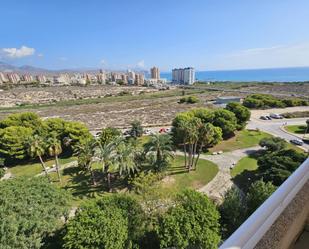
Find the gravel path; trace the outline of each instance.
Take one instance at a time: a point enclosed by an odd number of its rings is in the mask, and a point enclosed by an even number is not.
[[[200,155],[200,158],[210,161],[214,163],[218,166],[219,171],[212,181],[206,185],[197,190],[204,193],[209,197],[218,201],[219,202],[221,201],[226,191],[231,188],[234,184],[231,179],[230,168],[234,166],[240,159],[249,155],[262,148],[256,145],[256,147],[252,147],[233,151],[220,154],[216,155]],[[177,150],[176,155],[183,155],[183,153]]]
[[[60,169],[58,170],[64,170],[64,169],[77,166],[78,162],[76,160],[65,164],[60,165]],[[49,173],[52,172],[56,172],[56,168],[54,165],[54,167],[47,169],[48,174]],[[43,170],[42,172],[36,175],[37,176],[45,175],[45,173]]]
[[[199,191],[205,193],[209,197],[216,200],[221,201],[226,191],[231,188],[234,184],[231,179],[230,168],[234,166],[240,159],[249,155],[260,149],[257,145],[256,147],[252,147],[233,151],[224,153],[217,155],[201,155],[200,158],[208,160],[214,163],[218,166],[219,170],[218,174],[217,174],[213,180],[206,185],[199,189]]]
[[[11,178],[12,176],[11,172],[6,172],[2,178],[0,180],[6,180]]]

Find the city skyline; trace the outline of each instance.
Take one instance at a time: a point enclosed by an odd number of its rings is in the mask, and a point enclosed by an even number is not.
[[[3,1],[0,21],[5,24],[2,31],[4,35],[0,42],[0,60],[16,66],[27,65],[55,70],[60,69],[83,68],[101,68],[109,70],[124,70],[131,69],[148,70],[154,65],[158,66],[162,72],[170,71],[174,68],[193,66],[197,71],[210,70],[221,70],[292,67],[309,66],[309,36],[306,25],[309,21],[308,9],[309,4],[306,0],[292,1],[269,1],[249,2],[241,0],[233,1],[203,1],[197,0],[190,4],[184,1],[159,1],[153,2],[137,1],[92,1],[87,3],[83,1],[47,2],[32,0],[26,2],[14,1]]]

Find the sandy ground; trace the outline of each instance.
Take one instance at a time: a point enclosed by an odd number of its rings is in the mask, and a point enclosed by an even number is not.
[[[280,114],[288,112],[308,111],[309,111],[309,106],[301,106],[299,107],[295,107],[279,108],[275,108],[263,110],[251,110],[251,118],[259,118],[260,116],[269,115],[271,113],[275,113]]]

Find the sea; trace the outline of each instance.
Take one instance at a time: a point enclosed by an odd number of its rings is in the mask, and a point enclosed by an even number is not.
[[[293,68],[283,68],[261,69],[255,69],[233,70],[207,71],[196,71],[195,75],[196,77],[196,81],[203,81],[208,82],[221,81],[244,82],[296,82],[300,82],[309,81],[309,67],[297,67]],[[161,72],[161,78],[165,78],[170,81],[172,78],[172,72]]]

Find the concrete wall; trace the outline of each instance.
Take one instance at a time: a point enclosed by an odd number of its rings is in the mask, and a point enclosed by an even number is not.
[[[293,200],[287,207],[255,247],[255,249],[287,249],[291,248],[307,223],[308,225],[309,217],[309,181],[308,181],[298,193]]]

